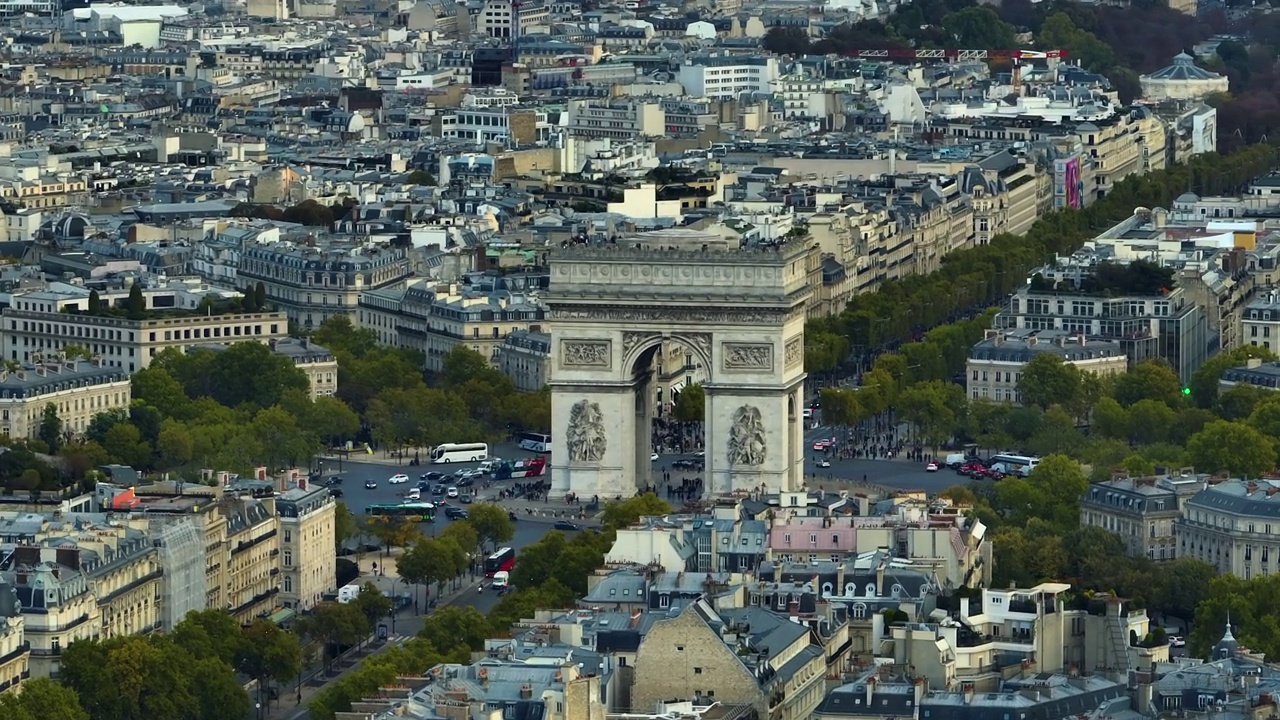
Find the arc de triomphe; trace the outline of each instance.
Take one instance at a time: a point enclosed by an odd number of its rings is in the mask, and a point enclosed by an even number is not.
[[[681,344],[705,371],[705,489],[710,495],[763,487],[768,492],[790,491],[803,487],[804,431],[803,409],[805,302],[810,292],[806,249],[799,243],[766,249],[710,249],[698,242],[695,249],[673,249],[668,236],[662,249],[635,242],[627,246],[572,246],[552,252],[550,287],[544,298],[550,307],[552,417],[551,481],[553,494],[572,492],[583,498],[627,496],[651,482],[652,392],[648,392],[655,354],[664,342]]]

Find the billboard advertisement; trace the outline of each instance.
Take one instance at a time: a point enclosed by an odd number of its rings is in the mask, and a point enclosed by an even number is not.
[[[1078,209],[1083,206],[1082,197],[1082,184],[1079,157],[1073,157],[1063,162],[1063,181],[1065,188],[1067,207]]]

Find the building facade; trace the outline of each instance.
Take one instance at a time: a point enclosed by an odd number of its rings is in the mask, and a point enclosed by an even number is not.
[[[551,339],[549,334],[530,330],[516,330],[509,333],[503,340],[496,352],[495,366],[514,383],[517,390],[524,392],[537,392],[547,385],[549,370]]]
[[[50,360],[38,359],[34,362],[20,365],[15,369],[0,369],[0,431],[9,437],[34,439],[39,436],[46,407],[53,406],[61,423],[63,432],[78,435],[83,434],[95,414],[129,406],[131,399],[131,384],[127,372],[122,368],[105,365],[100,358],[94,361],[59,359]]]
[[[1146,558],[1157,561],[1174,560],[1177,556],[1175,526],[1179,517],[1181,502],[1203,484],[1203,478],[1188,473],[1184,476],[1141,478],[1120,478],[1092,485],[1080,502],[1080,524],[1085,527],[1098,527],[1116,534],[1123,541],[1130,556]]]
[[[411,275],[407,254],[403,249],[369,247],[361,248],[319,248],[281,242],[249,248],[242,252],[237,281],[245,291],[253,291],[260,282],[264,286],[268,303],[284,312],[288,320],[304,328],[315,328],[334,315],[354,316],[361,291],[397,285]]]
[[[967,391],[972,399],[987,398],[997,402],[1021,403],[1018,387],[1024,366],[1040,354],[1049,353],[1060,357],[1064,363],[1099,376],[1107,376],[1127,372],[1129,359],[1118,341],[1090,339],[1083,335],[1072,335],[1058,330],[1019,330],[1009,331],[989,330],[986,337],[971,349],[966,365]]]
[[[326,487],[317,486],[303,489],[296,488],[285,491],[275,502],[280,526],[280,566],[282,575],[280,601],[285,607],[299,611],[309,610],[322,600],[324,594],[336,588],[335,521],[336,504]]]
[[[286,338],[272,344],[273,351],[288,358],[307,376],[311,399],[314,400],[319,397],[330,397],[336,395],[338,384],[338,363],[336,357],[326,348],[316,344],[305,338]]]
[[[1269,575],[1280,569],[1280,482],[1266,479],[1254,480],[1232,479],[1205,485],[1204,489],[1184,501],[1182,516],[1174,523],[1179,556],[1194,557],[1215,566],[1219,573],[1229,573],[1247,579],[1260,575]]]

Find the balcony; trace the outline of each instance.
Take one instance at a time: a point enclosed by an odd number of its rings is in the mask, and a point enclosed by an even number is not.
[[[24,642],[13,651],[1,657],[0,658],[0,667],[1,667],[31,651],[31,647],[29,642]]]
[[[1035,601],[1028,599],[1016,599],[1009,602],[1007,606],[1009,612],[1023,613],[1033,615],[1037,614],[1038,606]]]

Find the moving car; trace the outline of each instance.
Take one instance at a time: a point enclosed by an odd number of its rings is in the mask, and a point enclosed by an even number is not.
[[[365,482],[365,489],[376,489],[378,486],[376,482],[371,480]]]
[[[938,464],[934,462],[931,462],[926,465],[926,472],[937,472],[939,468]]]
[[[1169,644],[1172,647],[1185,647],[1186,645],[1185,637],[1175,635],[1168,638]]]
[[[466,510],[455,506],[446,506],[445,513],[446,518],[453,520],[462,519],[467,519],[469,515]]]
[[[418,488],[414,488],[409,490],[406,496],[406,500],[420,500],[421,496],[421,492]]]
[[[338,488],[330,488],[329,491],[330,496],[336,498],[343,498],[343,491]]]
[[[651,461],[655,461],[655,462],[659,460],[659,454],[657,453],[652,453],[651,456]]]
[[[420,481],[437,481],[443,479],[444,474],[439,472],[432,471],[424,473],[420,476]]]
[[[816,451],[824,451],[833,445],[832,444],[831,441],[824,439],[814,442],[812,448]]]
[[[448,487],[446,493],[447,497],[451,498],[455,498],[459,497],[459,490],[455,487]]]
[[[340,486],[343,482],[343,478],[339,476],[333,476],[327,480],[324,484],[329,487]]]
[[[554,523],[553,527],[558,530],[575,531],[580,530],[580,528],[577,524],[567,520],[559,520]]]
[[[394,474],[389,480],[389,484],[400,484],[407,483],[409,479],[406,474]]]
[[[821,459],[816,465],[820,468],[830,468],[831,464],[829,460],[825,459]]]

